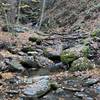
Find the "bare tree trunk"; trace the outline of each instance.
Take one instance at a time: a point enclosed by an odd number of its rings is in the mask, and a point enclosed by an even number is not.
[[[42,11],[39,24],[38,30],[40,30],[42,23],[44,15],[45,8],[46,4],[46,0],[43,0]]]
[[[19,25],[20,14],[20,10],[21,0],[19,0],[18,5],[17,13],[17,17],[16,24]]]

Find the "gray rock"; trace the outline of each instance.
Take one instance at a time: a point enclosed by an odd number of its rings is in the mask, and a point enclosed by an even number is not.
[[[26,54],[25,53],[20,51],[19,53],[18,51],[18,55],[22,56],[26,56]]]
[[[6,42],[0,41],[0,49],[7,49],[8,48],[10,44]]]
[[[49,80],[50,78],[50,76],[35,76],[33,77],[29,77],[24,79],[24,83],[33,84],[31,83],[37,82],[41,80]]]
[[[94,99],[90,97],[86,94],[83,92],[76,92],[75,95],[76,96],[82,99],[83,100],[83,99],[88,100],[94,100]]]
[[[31,78],[26,78],[22,81],[24,81],[24,83],[31,84],[33,83],[33,79]]]
[[[39,66],[36,60],[31,56],[27,56],[25,57],[21,60],[21,64],[26,68],[37,68],[38,70]]]
[[[42,68],[38,71],[37,75],[43,76],[46,75],[50,75],[50,70],[47,68]]]
[[[34,56],[38,54],[38,52],[34,51],[30,51],[26,54]]]
[[[64,87],[65,90],[73,92],[80,92],[84,90],[85,89],[80,89],[72,87]]]
[[[0,54],[0,61],[3,61],[4,58],[2,54]]]
[[[11,60],[13,61],[6,61],[6,63],[9,67],[9,70],[16,71],[24,71],[25,70],[23,66],[21,65],[19,61],[15,60]]]
[[[62,69],[66,70],[68,66],[66,66],[61,62],[55,64],[48,69],[51,71],[56,71],[60,69]]]
[[[96,93],[99,93],[100,95],[100,86],[96,87]]]
[[[6,66],[4,62],[0,60],[0,71],[4,71],[9,67],[7,66]]]
[[[37,62],[40,67],[47,68],[52,68],[50,67],[54,66],[54,62],[47,58],[42,56],[40,56],[38,57],[37,55],[36,60]]]
[[[20,26],[15,26],[13,29],[14,32],[21,33],[28,31],[28,28]]]
[[[75,96],[80,97],[80,98],[87,97],[87,95],[83,92],[77,92],[76,91]]]
[[[23,93],[26,95],[35,97],[39,97],[43,95],[50,90],[49,80],[43,79],[39,81],[34,83],[35,84],[30,85],[24,89]]]
[[[43,100],[58,100],[59,97],[56,96],[52,94],[49,94],[45,96],[44,95]]]
[[[86,86],[90,86],[95,84],[100,80],[96,79],[90,79],[86,80],[85,84]]]
[[[21,96],[20,95],[19,100],[38,100],[38,98],[30,96]]]
[[[60,69],[65,69],[65,67],[62,62],[58,63],[55,63],[51,60],[45,57],[41,56],[40,57],[36,57],[36,60],[39,66],[43,68],[46,68],[50,71],[56,71]]]
[[[56,91],[56,93],[59,93],[64,92],[64,89],[60,88],[59,87]]]
[[[51,77],[47,75],[45,76],[35,76],[33,79],[33,81],[37,82],[37,81],[45,79],[46,80],[47,80]]]
[[[59,44],[54,45],[51,47],[49,47],[44,50],[44,54],[49,58],[51,58],[54,59],[52,58],[57,59],[55,58],[60,57],[60,55],[62,52],[63,48],[62,43],[57,43]]]
[[[95,100],[91,97],[86,97],[86,100]]]
[[[0,95],[0,100],[3,100],[4,99],[1,93]]]

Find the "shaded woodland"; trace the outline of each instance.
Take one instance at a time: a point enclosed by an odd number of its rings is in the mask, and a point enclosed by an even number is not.
[[[0,0],[0,100],[100,100],[100,0]]]

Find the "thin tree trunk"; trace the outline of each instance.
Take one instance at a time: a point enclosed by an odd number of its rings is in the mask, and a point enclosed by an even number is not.
[[[16,14],[18,14],[16,22],[17,26],[19,24],[20,14],[20,10],[21,0],[19,0],[18,5],[18,13]]]
[[[45,8],[46,4],[46,0],[43,0],[42,12],[41,15],[39,25],[38,30],[40,30],[42,23],[44,15]]]

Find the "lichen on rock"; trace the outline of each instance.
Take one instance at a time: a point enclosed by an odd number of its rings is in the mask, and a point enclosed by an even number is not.
[[[93,67],[92,63],[91,62],[88,58],[84,57],[82,57],[76,60],[72,63],[70,68],[69,71],[83,71],[88,69],[92,69]]]
[[[93,32],[91,34],[92,37],[100,37],[100,29],[98,29]]]
[[[90,46],[86,46],[82,45],[84,46],[80,45],[77,45],[77,46],[64,50],[61,55],[61,60],[62,62],[67,64],[72,62],[80,57],[85,57],[83,56],[87,57],[89,53],[90,48],[88,47]]]

